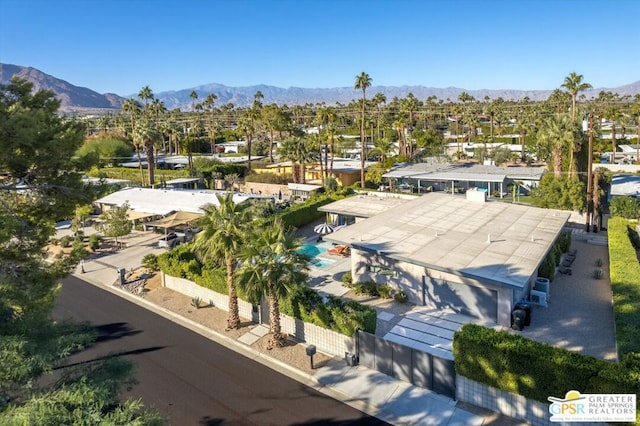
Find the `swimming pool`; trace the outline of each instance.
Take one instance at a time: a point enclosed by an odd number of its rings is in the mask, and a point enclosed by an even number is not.
[[[321,268],[325,268],[330,266],[336,261],[324,258],[318,256],[325,254],[332,247],[333,247],[331,243],[323,241],[321,242],[316,242],[313,241],[302,244],[299,253],[304,254],[310,257],[310,262],[314,267]]]

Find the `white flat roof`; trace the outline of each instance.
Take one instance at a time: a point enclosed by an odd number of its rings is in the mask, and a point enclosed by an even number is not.
[[[224,195],[225,191],[216,191],[204,190],[200,191],[188,190],[152,189],[150,188],[126,188],[96,200],[95,203],[121,206],[127,202],[131,210],[158,215],[166,215],[174,211],[182,211],[201,214],[205,212],[201,208],[208,204],[219,205],[216,195]],[[236,204],[241,203],[250,198],[256,198],[249,194],[234,194],[233,199]]]
[[[349,216],[369,218],[389,209],[396,207],[407,202],[408,198],[392,197],[382,197],[367,195],[358,195],[336,201],[318,208],[318,211],[345,215]]]
[[[537,272],[538,267],[570,216],[570,212],[532,207],[502,202],[479,202],[467,200],[464,196],[436,193],[429,193],[323,237],[327,240],[362,250],[376,253],[394,259],[499,285],[522,288]]]
[[[634,175],[625,175],[617,174],[612,176],[611,187],[611,195],[622,196],[635,196],[640,195],[640,176]]]
[[[543,167],[503,167],[464,163],[455,164],[451,163],[417,163],[413,164],[399,164],[383,175],[386,178],[405,178],[431,180],[458,180],[469,181],[473,180],[494,182],[503,180],[506,178],[526,180],[540,180],[546,169]]]
[[[288,183],[288,188],[292,190],[306,191],[310,192],[322,188],[322,186],[320,185],[305,184],[297,183]]]

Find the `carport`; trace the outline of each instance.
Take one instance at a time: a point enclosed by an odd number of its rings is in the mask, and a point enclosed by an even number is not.
[[[158,220],[146,224],[155,228],[165,229],[165,234],[167,234],[169,229],[181,226],[190,226],[192,222],[204,216],[203,214],[191,213],[192,212],[177,211],[170,215]]]

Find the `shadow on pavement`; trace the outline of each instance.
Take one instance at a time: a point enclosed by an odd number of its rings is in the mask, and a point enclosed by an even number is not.
[[[96,343],[100,343],[118,339],[129,336],[135,335],[141,332],[140,330],[136,330],[132,328],[127,323],[121,322],[116,323],[105,324],[94,327],[97,333]]]

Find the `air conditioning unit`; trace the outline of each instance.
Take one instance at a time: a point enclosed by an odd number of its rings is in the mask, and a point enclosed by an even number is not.
[[[542,291],[535,290],[531,290],[530,295],[530,299],[531,303],[533,303],[537,305],[546,307],[548,306],[547,301],[547,293]]]

